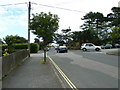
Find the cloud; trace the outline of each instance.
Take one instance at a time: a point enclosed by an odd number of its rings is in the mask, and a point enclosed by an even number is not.
[[[3,31],[7,30],[7,28],[3,27],[4,28],[0,27],[0,32]]]
[[[0,7],[0,14],[6,14],[7,12],[5,9]]]

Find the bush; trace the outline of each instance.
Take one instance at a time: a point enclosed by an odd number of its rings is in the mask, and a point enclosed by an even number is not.
[[[8,49],[8,46],[4,44],[2,46],[2,51],[5,51],[3,50]]]
[[[69,46],[68,45],[68,49],[73,50],[79,50],[80,48],[79,47]]]
[[[27,49],[28,47],[28,43],[20,43],[18,44],[14,44],[14,48],[17,49]]]
[[[15,51],[21,49],[27,49],[28,47],[28,43],[20,43],[18,44],[14,44],[13,46],[15,50]],[[30,46],[30,53],[37,53],[39,49],[39,45],[36,43],[31,43]],[[3,44],[2,47],[2,54],[4,54],[5,49],[9,49],[7,45]]]
[[[8,46],[4,44],[2,44],[2,56],[4,53],[5,49],[8,49]]]
[[[36,43],[31,43],[30,46],[30,53],[37,53],[39,50],[39,45]]]

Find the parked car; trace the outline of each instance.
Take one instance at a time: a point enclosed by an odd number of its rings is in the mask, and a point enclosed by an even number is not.
[[[59,46],[57,49],[57,53],[59,53],[64,52],[62,53],[66,52],[67,54],[68,50],[66,46]]]
[[[101,48],[104,49],[105,49],[105,45],[101,45]]]
[[[56,50],[60,47],[58,46],[56,46],[55,49]]]
[[[113,44],[113,48],[120,48],[120,44],[116,43],[117,44]]]
[[[113,45],[111,44],[104,44],[106,45],[101,45],[101,48],[104,49],[109,49],[113,48]]]
[[[90,50],[100,51],[101,49],[101,47],[99,46],[97,46],[92,43],[83,43],[81,47],[81,50],[85,51]]]

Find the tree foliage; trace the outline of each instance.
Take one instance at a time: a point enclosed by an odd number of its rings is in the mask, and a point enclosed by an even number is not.
[[[112,29],[112,32],[110,32],[110,35],[113,43],[117,43],[120,42],[120,27],[116,27]]]
[[[37,35],[38,38],[42,38],[44,45],[44,60],[46,63],[46,46],[53,41],[54,31],[55,33],[59,26],[58,24],[59,22],[59,19],[57,15],[52,14],[49,12],[48,14],[43,12],[39,13],[41,14],[33,14],[33,17],[30,22],[30,29],[32,30],[33,34]]]
[[[7,45],[11,45],[17,43],[27,43],[27,40],[23,37],[21,37],[17,35],[13,36],[14,35],[8,35],[4,38],[3,39]]]
[[[59,19],[57,15],[52,14],[49,12],[48,14],[46,13],[41,12],[40,14],[33,14],[33,18],[31,20],[30,24],[30,28],[35,35],[37,35],[38,38],[42,38],[44,42],[44,44],[45,46],[51,42],[52,42],[54,34],[54,32],[58,29],[59,25],[58,26],[59,20]]]
[[[120,27],[120,7],[114,7],[110,10],[112,10],[112,13],[110,13],[107,15],[108,17],[111,22],[110,24],[112,28],[112,26]]]
[[[120,31],[119,30],[115,28],[120,27],[120,7],[114,7],[111,9],[112,13],[107,14],[106,18],[102,13],[98,12],[90,12],[85,15],[82,19],[83,21],[84,19],[84,23],[85,24],[81,25],[81,29],[83,29],[83,31],[87,31],[83,33],[85,33],[88,35],[89,35],[89,38],[87,37],[85,37],[91,40],[88,41],[92,41],[92,40],[94,41],[95,37],[98,38],[98,40],[100,40],[104,42],[105,43],[109,42],[107,41],[111,42],[110,40],[114,41],[118,41],[118,38],[116,37],[120,36],[118,34],[118,32],[116,30]],[[87,33],[87,32],[91,32],[88,34]],[[95,36],[96,37],[92,36],[95,35]],[[119,36],[115,36],[117,35]]]

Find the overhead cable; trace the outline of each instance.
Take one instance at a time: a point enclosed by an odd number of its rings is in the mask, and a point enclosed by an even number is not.
[[[0,5],[1,6],[7,6],[16,5],[25,4],[29,4],[27,2],[23,2],[25,3],[21,3],[11,4]]]
[[[70,9],[59,7],[52,6],[43,4],[33,3],[31,4],[33,4],[42,6],[47,7],[59,9],[71,11],[83,13],[87,13],[82,11]]]

